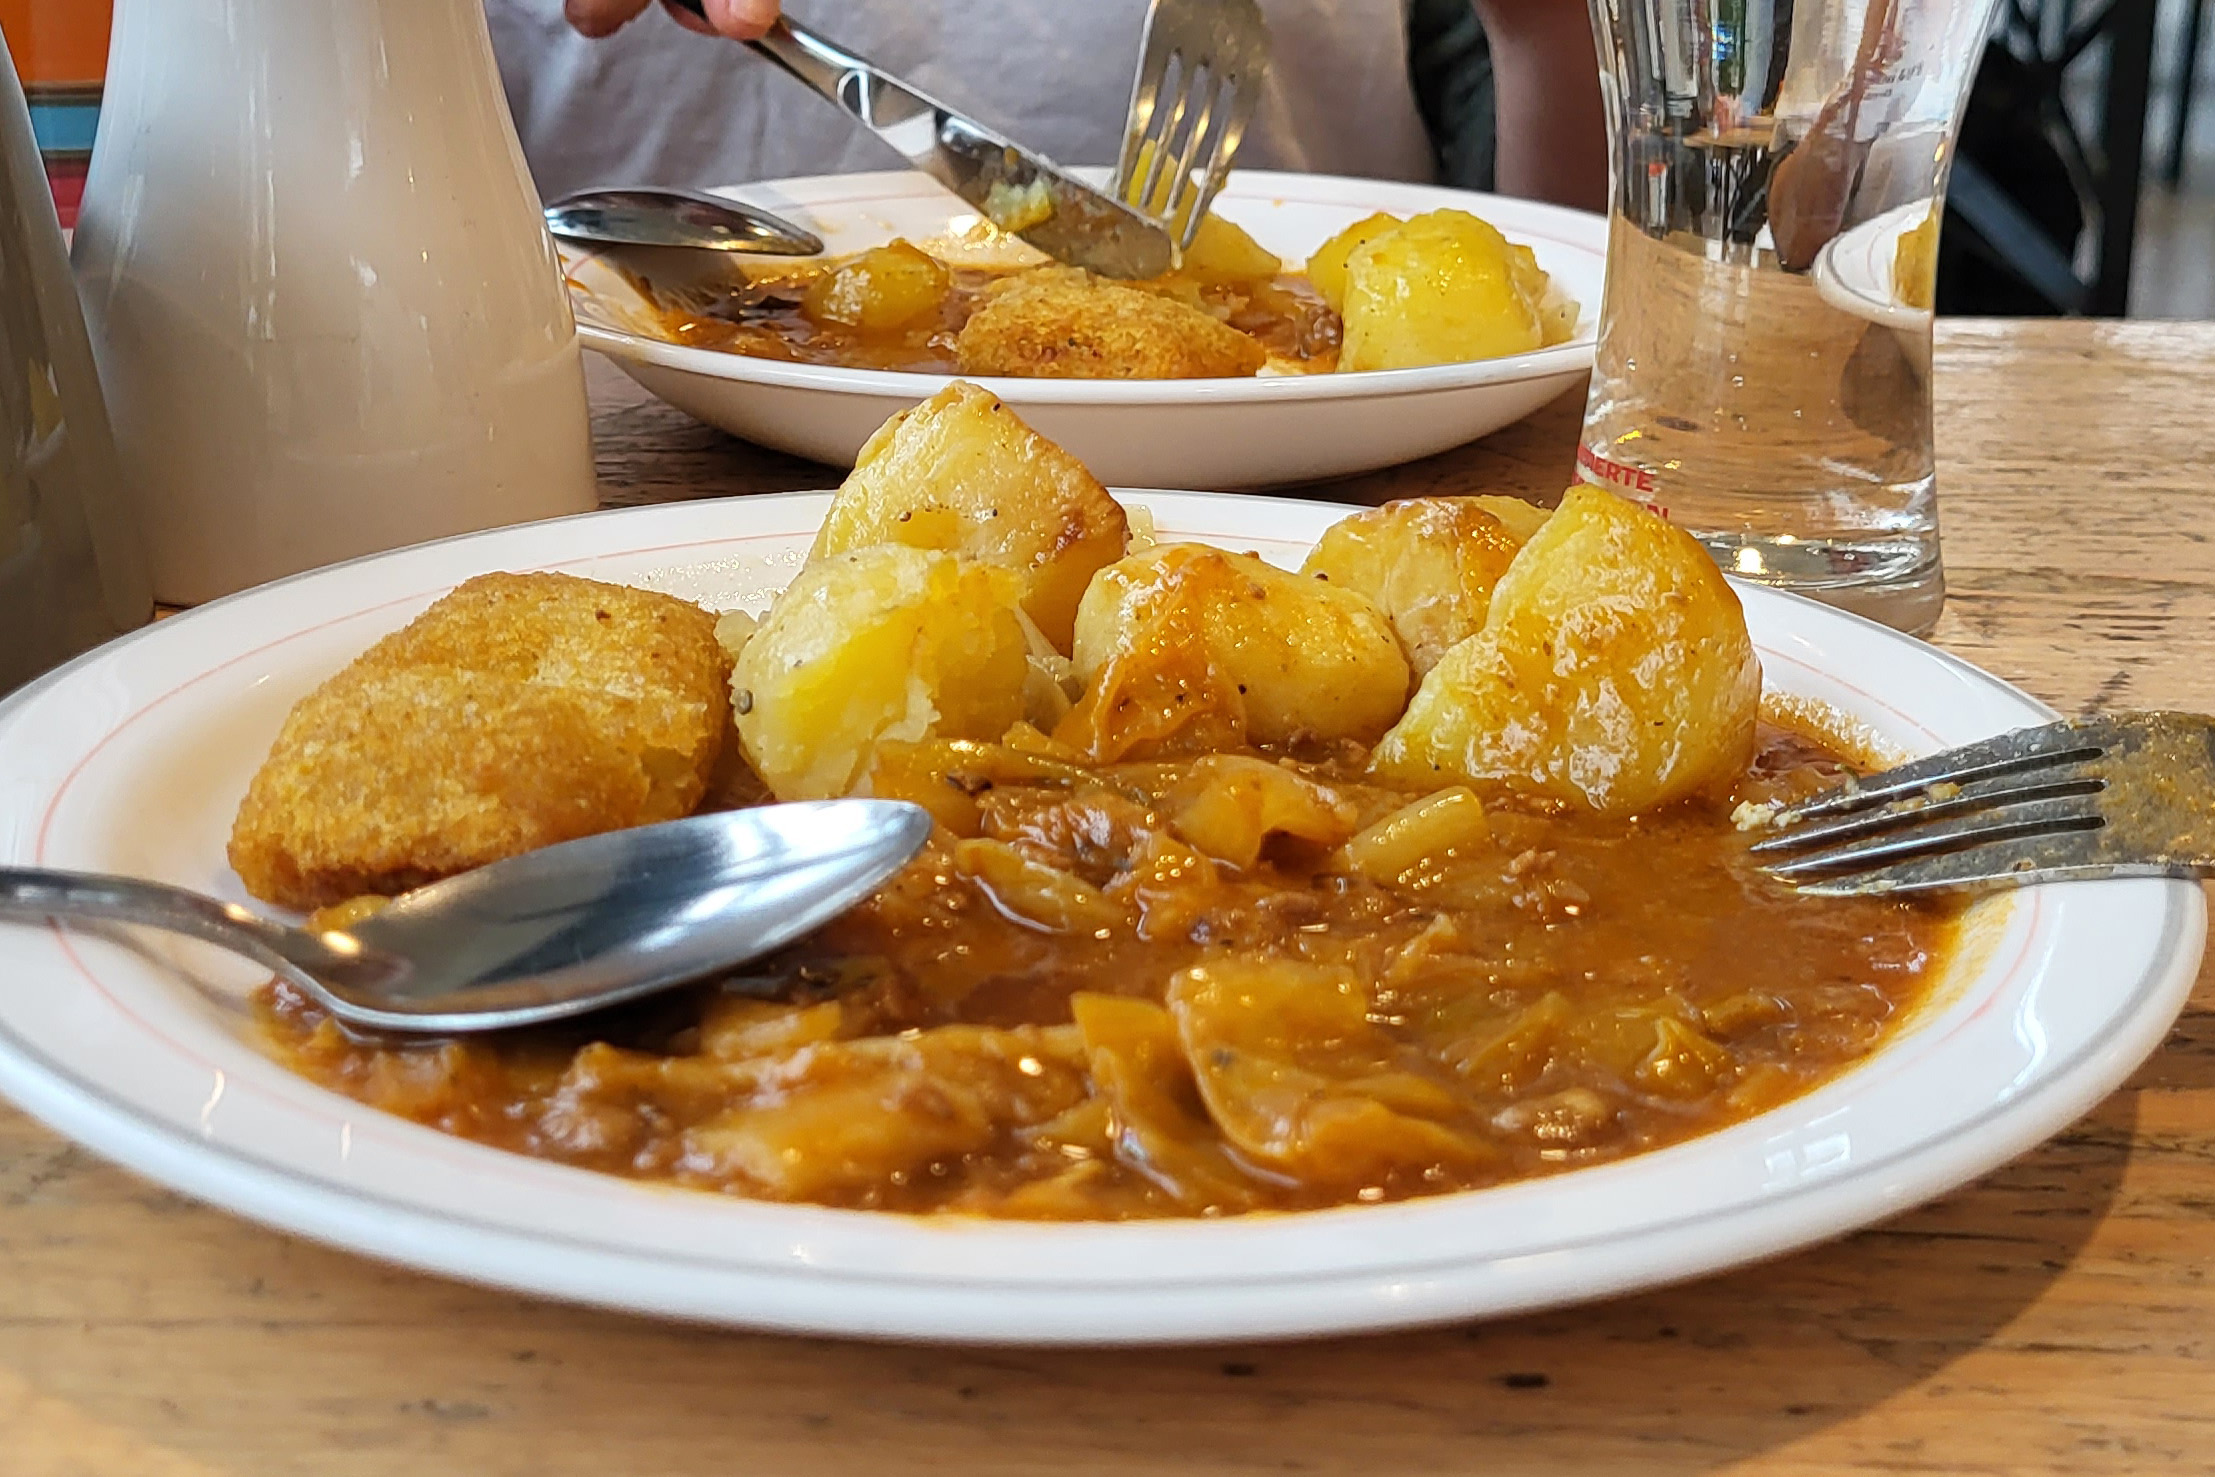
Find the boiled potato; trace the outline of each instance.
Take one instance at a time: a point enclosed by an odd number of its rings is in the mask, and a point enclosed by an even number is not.
[[[1547,347],[1566,342],[1574,337],[1581,310],[1580,304],[1565,294],[1540,265],[1532,248],[1519,242],[1510,245],[1512,272],[1519,286],[1538,311],[1543,343]]]
[[[1579,487],[1521,551],[1494,591],[1484,629],[1449,651],[1425,678],[1403,718],[1375,750],[1372,766],[1388,776],[1416,784],[1491,783],[1585,805],[1607,815],[1631,814],[1697,793],[1722,791],[1743,771],[1751,755],[1762,681],[1738,599],[1697,540],[1647,511],[1594,487]]]
[[[1193,544],[1165,544],[1125,558],[1096,575],[1078,610],[1073,655],[1088,688],[1059,733],[1101,759],[1140,751],[1235,747],[1240,734],[1254,743],[1281,744],[1295,737],[1371,739],[1391,725],[1404,707],[1410,672],[1384,612],[1360,594],[1280,570],[1256,557]]]
[[[992,393],[958,380],[924,403],[893,417],[870,438],[828,510],[810,555],[812,561],[881,542],[948,551],[1015,571],[1022,583],[1021,606],[1059,652],[1068,652],[1077,605],[1095,572],[1124,555],[1127,536],[1125,512],[1079,461],[1032,430]]]
[[[1356,248],[1347,259],[1342,313],[1344,327],[1339,369],[1349,371],[1388,369],[1485,359],[1538,349],[1546,339],[1538,305],[1525,290],[1512,249],[1496,229],[1467,211],[1441,210],[1420,215]]]
[[[1398,228],[1402,223],[1399,218],[1379,212],[1356,221],[1329,239],[1310,256],[1304,271],[1324,301],[1335,311],[1343,309],[1347,262],[1354,251],[1364,244]]]
[[[1401,500],[1348,516],[1324,532],[1301,571],[1368,597],[1387,614],[1417,677],[1431,670],[1448,649],[1482,628],[1494,587],[1524,542],[1477,498],[1436,497]]]
[[[1942,212],[1933,207],[1916,226],[1900,235],[1895,248],[1892,269],[1893,292],[1896,299],[1906,306],[1927,311],[1933,307],[1937,264],[1936,252]]]
[[[1230,285],[1268,281],[1281,271],[1281,262],[1237,225],[1211,213],[1203,217],[1192,244],[1184,251],[1176,274],[1205,285]]]
[[[950,276],[944,265],[902,239],[885,246],[870,249],[812,281],[803,296],[802,312],[814,322],[840,325],[867,333],[887,332],[906,327],[937,312],[950,291]]]
[[[1178,266],[1163,282],[1181,278],[1200,285],[1238,284],[1270,280],[1281,270],[1281,263],[1241,228],[1211,212],[1202,217],[1191,245],[1183,250]],[[1163,215],[1181,187],[1177,169],[1164,167],[1154,181],[1148,210]],[[1128,174],[1132,181],[1142,181],[1154,170],[1155,148],[1151,141],[1141,147]]]
[[[750,765],[780,800],[827,798],[849,793],[880,741],[934,737],[996,739],[1023,716],[1028,647],[1016,605],[1020,581],[1004,569],[898,545],[877,545],[818,560],[803,568],[738,652],[732,683],[740,739]]]

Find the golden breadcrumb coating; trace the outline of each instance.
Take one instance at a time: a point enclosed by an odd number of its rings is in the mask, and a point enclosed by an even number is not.
[[[1042,269],[1017,277],[993,293],[970,317],[956,340],[956,364],[963,375],[1069,378],[1173,379],[1253,376],[1264,366],[1267,353],[1258,341],[1178,299],[1100,279],[1081,271]]]
[[[561,840],[684,816],[698,804],[720,759],[728,730],[729,661],[714,639],[715,616],[674,597],[558,574],[495,574],[468,581],[296,704],[240,807],[229,847],[229,860],[253,896],[284,906],[312,909],[366,893],[389,894]]]

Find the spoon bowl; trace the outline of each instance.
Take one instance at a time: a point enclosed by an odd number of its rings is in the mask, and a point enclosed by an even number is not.
[[[217,943],[262,964],[306,991],[343,1023],[368,1029],[453,1034],[499,1029],[566,1018],[637,998],[737,966],[791,943],[862,901],[916,854],[930,833],[930,813],[904,801],[845,799],[754,807],[596,835],[530,852],[414,890],[341,930],[291,927],[197,893],[127,877],[0,868],[0,918],[21,921],[89,919],[151,926]]]
[[[605,245],[675,247],[744,254],[803,256],[821,254],[825,244],[814,233],[759,207],[695,192],[656,188],[598,189],[573,195],[546,208],[545,216],[549,232],[559,238]]]

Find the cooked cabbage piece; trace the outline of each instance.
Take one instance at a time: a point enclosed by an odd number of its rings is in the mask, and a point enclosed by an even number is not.
[[[1325,531],[1301,571],[1366,596],[1387,614],[1417,676],[1428,673],[1449,648],[1482,628],[1494,588],[1524,541],[1485,504],[1506,499],[1438,497],[1401,500],[1351,515]]]
[[[1290,1174],[1311,1185],[1376,1185],[1440,1165],[1466,1169],[1497,1156],[1488,1144],[1437,1121],[1460,1116],[1461,1104],[1445,1086],[1424,1073],[1419,1055],[1395,1042],[1369,1019],[1369,999],[1351,969],[1296,961],[1228,958],[1181,970],[1169,983],[1166,1000],[1203,1102],[1226,1140],[1251,1162]]]
[[[931,738],[997,738],[1023,716],[1028,644],[1017,606],[1020,581],[1008,570],[937,552],[884,543],[831,556],[805,566],[738,652],[731,684],[741,744],[755,772],[780,800],[828,798],[850,792],[880,741]]]
[[[1073,655],[1086,692],[1055,735],[1098,758],[1235,748],[1243,741],[1278,744],[1297,738],[1373,740],[1404,709],[1409,671],[1388,619],[1366,596],[1280,570],[1256,557],[1192,544],[1167,544],[1129,556],[1096,575],[1078,610]]]
[[[1446,653],[1424,679],[1405,715],[1374,751],[1374,769],[1418,785],[1493,784],[1582,804],[1605,814],[1631,814],[1690,795],[1721,790],[1742,773],[1752,754],[1761,674],[1738,600],[1704,549],[1691,535],[1625,500],[1592,487],[1578,487],[1523,549],[1495,588],[1484,628]]]
[[[956,1024],[918,1032],[911,1037],[883,1036],[808,1044],[781,1060],[761,1091],[683,1134],[683,1169],[695,1174],[739,1178],[769,1198],[860,1200],[908,1174],[928,1174],[931,1165],[988,1150],[1016,1130],[1048,1121],[1083,1101],[1086,1091],[1081,1039],[1075,1028],[1026,1026],[1003,1030]]]
[[[1353,835],[1360,809],[1328,787],[1276,763],[1255,756],[1218,754],[1200,757],[1166,799],[1175,831],[1205,854],[1247,871],[1254,867],[1269,837],[1280,834],[1322,847],[1334,846]]]
[[[1160,1005],[1147,1000],[1082,992],[1070,996],[1072,1014],[1083,1040],[1095,1093],[1107,1105],[1109,1145],[1127,1162],[1139,1165],[1148,1180],[1182,1209],[1195,1213],[1228,1213],[1249,1209],[1258,1199],[1256,1182],[1226,1152],[1198,1095],[1173,1016]]]
[[[1128,529],[1123,509],[1077,459],[1031,429],[996,396],[976,385],[955,381],[929,400],[893,417],[870,438],[828,509],[810,554],[811,561],[883,542],[945,551],[1010,569],[1021,578],[1021,606],[1057,650],[1067,653],[1078,602],[1095,572],[1124,555]]]

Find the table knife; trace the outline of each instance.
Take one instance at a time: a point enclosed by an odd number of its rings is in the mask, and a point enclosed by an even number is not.
[[[988,221],[1056,259],[1110,277],[1134,280],[1158,276],[1173,268],[1177,255],[1171,236],[1161,223],[1071,176],[1058,165],[948,107],[819,34],[781,17],[763,37],[747,44],[837,106],[975,209]],[[693,14],[704,14],[700,0],[675,0]]]

